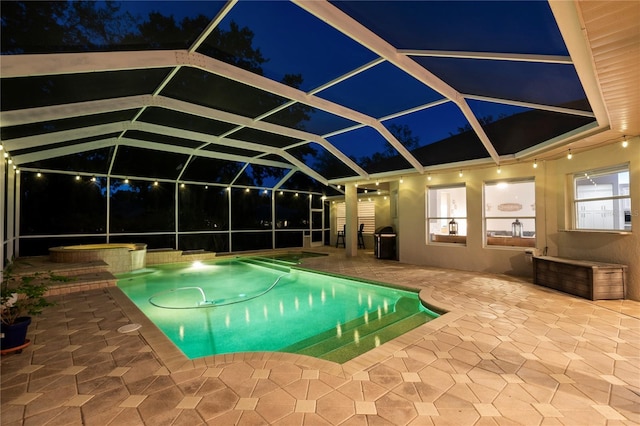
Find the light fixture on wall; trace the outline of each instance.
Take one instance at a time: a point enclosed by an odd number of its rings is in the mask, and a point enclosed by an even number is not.
[[[567,159],[571,160],[573,155],[572,154],[571,149],[569,148],[567,156]]]
[[[538,159],[534,159],[533,166],[534,169],[538,167],[537,160]]]
[[[626,148],[628,145],[628,141],[626,137],[626,134],[623,138],[622,143],[621,143],[623,148]]]

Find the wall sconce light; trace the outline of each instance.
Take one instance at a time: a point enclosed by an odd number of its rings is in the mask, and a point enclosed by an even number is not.
[[[512,222],[512,237],[517,238],[521,238],[522,236],[522,223],[516,218],[514,222]]]
[[[458,233],[458,223],[452,218],[448,225],[449,233],[449,235],[457,235]]]

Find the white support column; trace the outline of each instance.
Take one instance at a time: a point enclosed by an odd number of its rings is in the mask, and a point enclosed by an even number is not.
[[[6,219],[7,225],[7,234],[5,238],[7,242],[7,247],[4,256],[11,262],[14,256],[15,226],[15,172],[10,165],[6,164],[8,181],[7,190],[7,204],[6,209],[7,215]]]
[[[14,250],[16,257],[20,257],[20,231],[21,191],[21,183],[20,174],[13,170],[12,170],[15,174],[15,205],[14,228],[15,230],[14,235],[15,239]]]
[[[5,213],[5,199],[4,195],[0,195],[0,281],[3,277],[3,268],[5,256],[4,249],[4,240],[5,242],[4,227],[5,222],[7,219]],[[0,193],[4,193],[6,180],[5,174],[6,172],[6,160],[2,156],[3,152],[0,150],[0,189],[1,189]]]
[[[347,184],[345,187],[345,199],[346,221],[345,244],[347,257],[353,257],[357,256],[357,233],[358,219],[357,212],[358,214],[357,206],[358,208],[357,189],[354,184]]]

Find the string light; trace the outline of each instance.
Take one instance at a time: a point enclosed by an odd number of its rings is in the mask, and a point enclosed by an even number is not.
[[[92,176],[91,181],[91,182],[95,182],[96,181],[96,177],[94,176]]]
[[[427,177],[427,180],[430,181],[431,181],[432,178],[430,172]]]
[[[127,178],[125,178],[124,183],[127,184],[129,183],[129,179]]]
[[[625,135],[623,138],[622,145],[622,147],[625,148],[628,146],[628,141]]]
[[[185,188],[185,184],[183,182],[180,186],[181,188]]]
[[[568,150],[567,159],[571,160],[572,158],[572,154],[571,149]]]
[[[39,172],[38,171],[36,175],[38,178],[42,177],[42,174]]]
[[[379,181],[376,181],[375,185],[378,186],[379,186]]]
[[[534,159],[533,166],[534,169],[538,167],[537,160],[538,159]]]
[[[401,182],[401,185],[404,181],[402,175],[399,181],[400,184]]]
[[[463,173],[461,169],[459,172],[459,177],[462,177],[463,175]]]
[[[501,168],[502,167],[498,166],[497,171],[498,174],[501,174]]]
[[[154,181],[153,185],[156,186],[160,185],[158,184],[160,183],[156,180],[157,181]]]
[[[75,180],[78,181],[81,179],[80,175],[76,175]]]

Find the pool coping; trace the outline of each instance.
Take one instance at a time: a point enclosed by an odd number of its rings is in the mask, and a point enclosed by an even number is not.
[[[432,333],[462,317],[465,313],[454,307],[445,305],[432,297],[433,288],[418,288],[388,283],[380,281],[375,282],[338,274],[328,274],[333,276],[347,278],[395,288],[400,288],[411,291],[417,290],[419,298],[426,307],[439,314],[439,316],[397,337],[342,364],[310,356],[291,353],[270,351],[252,352],[241,352],[207,356],[190,360],[128,297],[119,287],[115,286],[106,289],[132,323],[142,325],[139,329],[129,333],[137,333],[146,341],[166,370],[167,374],[199,367],[215,367],[238,361],[257,360],[283,360],[302,367],[316,369],[331,374],[346,378],[363,371],[403,350]],[[306,271],[323,274],[327,273],[309,268],[298,268]]]

